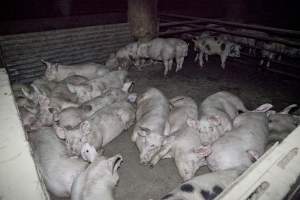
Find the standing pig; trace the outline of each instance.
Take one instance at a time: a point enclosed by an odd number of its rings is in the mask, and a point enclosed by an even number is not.
[[[97,155],[97,157],[92,160],[89,160],[91,163],[75,180],[72,186],[71,200],[113,200],[113,188],[117,185],[119,178],[118,171],[123,160],[122,156],[119,154],[107,159],[107,158]],[[90,154],[90,152],[97,152],[94,148],[86,144],[82,150],[86,154]],[[88,157],[90,155],[85,155]]]
[[[188,46],[183,40],[172,38],[165,39],[161,38],[156,38],[148,42],[139,44],[137,53],[137,57],[140,58],[149,58],[153,60],[163,61],[164,67],[165,67],[164,72],[164,76],[168,75],[167,74],[172,68],[174,57],[176,60],[177,66],[176,71],[178,71],[182,68],[183,60],[184,62],[184,57],[187,56]]]
[[[77,75],[83,76],[89,79],[92,79],[97,77],[98,76],[102,76],[110,71],[104,66],[100,64],[94,63],[86,63],[69,65],[65,65],[57,63],[52,63],[42,60],[41,60],[46,66],[45,76],[47,80],[52,81],[61,81],[70,76]]]
[[[81,149],[85,143],[89,143],[97,149],[99,149],[107,144],[122,133],[122,131],[128,129],[133,123],[135,116],[134,109],[130,103],[125,101],[121,102],[117,102],[98,111],[93,115],[86,120],[82,122],[74,128],[69,130],[61,127],[55,126],[57,134],[59,138],[64,139],[67,146],[68,152],[72,155],[80,155]]]
[[[32,149],[35,161],[46,186],[47,190],[52,194],[57,197],[70,197],[71,193],[71,189],[74,179],[83,171],[88,167],[88,163],[80,159],[74,158],[70,158],[67,154],[67,150],[64,144],[56,137],[54,128],[43,128],[29,134],[30,141],[32,144]]]
[[[233,170],[227,170],[209,173],[197,176],[187,182],[183,183],[165,196],[160,199],[163,200],[213,200],[242,173],[238,170],[231,169]]]
[[[125,86],[125,90],[133,83],[131,82],[127,82],[125,83],[127,76],[128,72],[126,71],[113,71],[111,72],[106,74],[105,76],[96,78],[82,84],[78,85],[71,84],[67,84],[67,86],[70,91],[71,92],[76,94],[78,98],[78,102],[81,103],[88,101],[94,98],[103,94],[107,89],[114,88],[124,88]]]
[[[264,104],[256,109],[255,111],[247,112],[240,115],[235,118],[233,124],[233,129],[217,140],[211,147],[211,154],[207,158],[208,167],[213,171],[224,170],[228,169],[237,168],[243,170],[247,169],[248,167],[264,153],[266,145],[268,133],[269,133],[268,124],[268,120],[267,116],[265,112],[269,110],[273,106],[269,104]]]
[[[148,163],[154,155],[154,154],[158,152],[161,147],[163,140],[164,136],[168,135],[170,131],[168,120],[169,110],[169,103],[166,97],[162,93],[162,92],[155,88],[150,88],[137,100],[136,122],[131,139],[134,143],[135,141],[140,153],[140,162],[144,164]]]
[[[85,120],[91,116],[96,112],[99,110],[116,102],[125,101],[128,99],[130,101],[135,101],[135,98],[131,98],[135,95],[133,94],[128,95],[128,92],[124,92],[123,90],[114,88],[116,89],[111,89],[104,93],[104,94],[84,103],[78,107],[73,107],[67,108],[58,113],[56,120],[59,121],[59,126],[62,127],[67,128],[68,126],[68,129],[73,128],[79,124],[81,122]]]
[[[199,108],[199,113],[200,119],[196,120],[190,119],[187,121],[189,126],[198,130],[201,137],[202,141],[208,144],[212,143],[225,134],[225,132],[232,130],[232,122],[235,117],[241,112],[246,112],[247,110],[244,105],[242,101],[236,96],[230,93],[225,91],[221,91],[207,97],[201,104]]]
[[[109,54],[111,55],[109,57],[105,64],[107,66],[111,68],[127,69],[132,63],[132,59],[135,59],[136,57],[137,52],[138,44],[137,42],[127,44],[125,47],[120,48],[116,53]]]
[[[199,53],[197,53],[195,60],[199,60],[199,64],[202,68],[203,66],[203,55],[219,55],[221,60],[221,66],[224,70],[225,68],[225,64],[227,57],[240,57],[240,49],[241,49],[240,45],[238,45],[234,43],[223,40],[221,38],[215,37],[205,37],[207,38],[202,38],[195,40],[193,40],[195,48],[195,49],[199,49]]]

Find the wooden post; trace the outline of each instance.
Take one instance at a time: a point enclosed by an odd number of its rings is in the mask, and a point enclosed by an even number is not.
[[[159,25],[158,27],[157,8],[157,0],[128,0],[128,20],[131,33],[134,38],[139,41],[148,41],[157,36],[158,35],[158,31]]]

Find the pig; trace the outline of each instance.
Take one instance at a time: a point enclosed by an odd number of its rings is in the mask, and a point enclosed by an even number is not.
[[[65,65],[57,63],[52,63],[42,60],[41,60],[46,66],[45,76],[48,81],[61,81],[70,76],[77,75],[83,76],[89,79],[91,79],[95,78],[99,76],[102,76],[110,71],[109,70],[103,65],[95,63],[85,63],[69,65]]]
[[[18,108],[20,115],[23,126],[26,131],[30,131],[32,127],[32,123],[33,125],[36,121],[37,119],[37,115],[36,117],[38,110],[36,109],[27,109],[29,108],[25,106],[24,108],[23,106]]]
[[[84,143],[88,143],[95,147],[97,150],[104,146],[110,142],[118,136],[125,130],[129,128],[133,124],[135,117],[135,112],[133,107],[129,102],[124,101],[122,102],[117,102],[100,110],[99,110],[86,120],[82,122],[74,128],[69,130],[63,127],[55,126],[56,132],[59,138],[65,140],[69,155],[79,156]]]
[[[162,93],[162,92],[155,88],[149,88],[139,97],[137,101],[136,122],[132,135],[131,140],[136,143],[137,147],[140,152],[140,162],[143,164],[147,164],[151,159],[154,154],[158,152],[162,144],[164,136],[169,135],[170,130],[170,126],[168,121],[169,109],[169,104],[168,100]]]
[[[114,88],[116,89],[111,89],[104,93],[104,94],[82,104],[78,107],[73,107],[67,108],[58,113],[57,116],[56,121],[60,122],[59,123],[59,126],[70,129],[70,128],[74,128],[76,126],[81,122],[85,120],[91,116],[96,112],[99,110],[116,102],[124,101],[128,99],[128,101],[134,103],[135,99],[136,98],[134,94],[128,94],[128,92],[124,92],[123,90]]]
[[[67,86],[70,92],[76,94],[78,98],[78,102],[81,103],[88,101],[94,98],[103,94],[107,89],[114,88],[124,88],[124,90],[131,86],[132,82],[125,82],[128,74],[128,72],[123,70],[119,70],[121,71],[113,71],[109,73],[108,72],[105,76],[96,78],[82,84],[77,85],[71,84],[67,84]]]
[[[71,193],[71,188],[75,178],[81,173],[88,167],[88,162],[78,158],[72,158],[68,156],[66,147],[62,141],[56,136],[55,131],[52,127],[44,127],[40,129],[29,134],[29,140],[31,143],[34,159],[36,163],[48,191],[55,196],[61,198],[65,198],[70,197]]]
[[[226,188],[236,179],[240,176],[241,172],[235,168],[230,170],[218,171],[197,176],[192,179],[181,184],[173,190],[161,198],[161,200],[213,200]]]
[[[150,162],[150,166],[154,166],[161,158],[174,158],[176,166],[178,170],[179,174],[184,181],[191,179],[199,168],[207,164],[205,158],[207,156],[210,154],[210,147],[202,145],[201,137],[199,135],[196,130],[187,126],[183,126],[182,128],[174,132],[170,135],[164,138],[162,146],[158,152],[153,156]]]
[[[148,42],[142,43],[139,44],[137,52],[137,57],[140,58],[149,58],[153,60],[155,60],[162,61],[164,65],[165,69],[164,70],[164,76],[167,76],[168,72],[172,69],[173,61],[175,58],[177,64],[176,71],[179,71],[182,67],[182,65],[184,61],[184,57],[187,56],[188,46],[183,40],[172,38],[162,39],[164,38],[156,38]]]
[[[109,58],[106,60],[105,65],[111,68],[126,69],[128,69],[131,64],[133,64],[132,62],[136,57],[137,52],[138,44],[137,42],[132,42],[121,48],[115,53],[110,54]]]
[[[268,135],[269,131],[268,126],[268,119],[266,113],[273,106],[270,104],[263,104],[255,110],[246,112],[237,116],[234,120],[233,125],[233,129],[220,138],[211,145],[211,153],[206,159],[208,166],[210,170],[215,171],[224,170],[234,168],[242,170],[245,170],[263,154],[265,150]]]
[[[192,98],[184,96],[179,96],[171,99],[170,102],[172,108],[169,116],[170,130],[170,135],[165,137],[161,148],[158,153],[156,153],[151,160],[150,164],[153,166],[162,158],[174,158],[179,173],[183,180],[187,180],[193,177],[200,166],[206,165],[205,156],[209,155],[209,149],[202,145],[201,139],[198,133],[195,129],[190,128],[186,123],[187,119],[192,119],[197,120],[198,116],[198,110],[196,102]]]
[[[207,38],[202,38],[195,40],[193,40],[195,49],[197,49],[200,51],[196,55],[195,61],[199,60],[199,64],[202,69],[203,65],[203,55],[219,55],[221,60],[221,66],[224,70],[225,68],[225,64],[227,57],[240,57],[240,52],[241,46],[237,44],[231,42],[225,41],[220,38],[216,37],[205,37]],[[206,59],[207,61],[207,56]]]
[[[266,67],[270,67],[270,61],[275,59],[277,56],[277,60],[281,62],[282,54],[286,54],[286,47],[285,45],[280,43],[272,42],[270,43],[266,42],[264,43],[263,44],[263,48],[261,52],[261,58],[260,63],[261,67],[263,65],[265,60],[266,60]]]
[[[166,40],[170,43],[175,47],[175,51],[176,67],[175,72],[177,72],[181,70],[184,62],[184,58],[187,56],[188,52],[188,44],[183,40],[175,38],[167,38]],[[171,70],[170,68],[169,71]]]
[[[117,184],[119,180],[118,170],[123,160],[122,155],[118,154],[108,159],[102,156],[98,156],[92,160],[90,165],[74,180],[72,187],[71,200],[98,200],[102,199],[109,200],[113,200],[113,189]],[[91,152],[97,152],[92,146],[86,145],[83,147],[83,151],[87,154]]]
[[[195,101],[191,98],[187,96],[177,96],[169,100],[170,106],[171,106],[171,110],[169,116],[170,133],[177,131],[184,126],[188,124],[185,122],[189,119],[193,120],[197,120],[198,118],[198,107]]]
[[[228,131],[232,130],[232,123],[235,117],[239,116],[239,113],[246,112],[247,110],[242,101],[236,96],[226,91],[222,91],[211,95],[206,98],[201,104],[199,108],[199,120],[188,119],[187,124],[191,127],[197,130],[201,136],[202,141],[205,143],[210,144],[217,140],[218,138],[222,136]]]
[[[289,113],[292,109],[297,107],[297,104],[293,104],[288,106],[281,111],[277,113],[276,111],[268,111],[268,121],[269,129],[270,133],[268,138],[268,142],[281,141],[288,135],[299,125],[300,125],[300,116],[294,115]]]

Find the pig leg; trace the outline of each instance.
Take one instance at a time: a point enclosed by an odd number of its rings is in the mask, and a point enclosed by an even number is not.
[[[205,54],[205,61],[208,62],[208,54]]]
[[[259,65],[262,66],[264,62],[264,58],[263,57],[260,61]]]
[[[198,62],[196,61],[199,60],[199,52],[197,52],[195,58],[194,57],[194,62]]]
[[[168,143],[164,145],[160,150],[152,159],[150,162],[150,166],[152,166],[152,167],[157,164],[159,160],[165,156],[167,156],[168,152],[171,150],[172,146],[172,144],[170,143]]]
[[[172,70],[173,60],[174,59],[170,59],[168,62],[168,72]]]
[[[221,61],[221,65],[222,69],[225,69],[225,64],[227,57],[225,54],[222,54],[220,57]]]
[[[203,65],[203,53],[204,52],[200,51],[199,56],[198,60],[199,58],[199,64],[202,69]]]
[[[169,62],[168,60],[165,60],[163,61],[164,65],[164,76],[166,77],[168,72],[168,68]]]

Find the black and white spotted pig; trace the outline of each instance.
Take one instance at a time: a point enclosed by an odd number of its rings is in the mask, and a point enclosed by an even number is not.
[[[240,175],[240,171],[233,169],[231,170],[227,170],[209,173],[195,177],[192,179],[182,184],[166,195],[160,199],[163,200],[213,200]]]
[[[199,51],[196,56],[195,61],[199,60],[199,64],[202,68],[203,66],[203,56],[204,54],[207,62],[208,59],[206,55],[219,55],[221,60],[221,66],[224,70],[225,68],[225,64],[227,57],[240,57],[240,52],[241,46],[237,44],[220,39],[222,38],[216,37],[206,37],[202,38],[198,38],[197,40],[193,40],[194,44],[194,50],[198,50]]]

